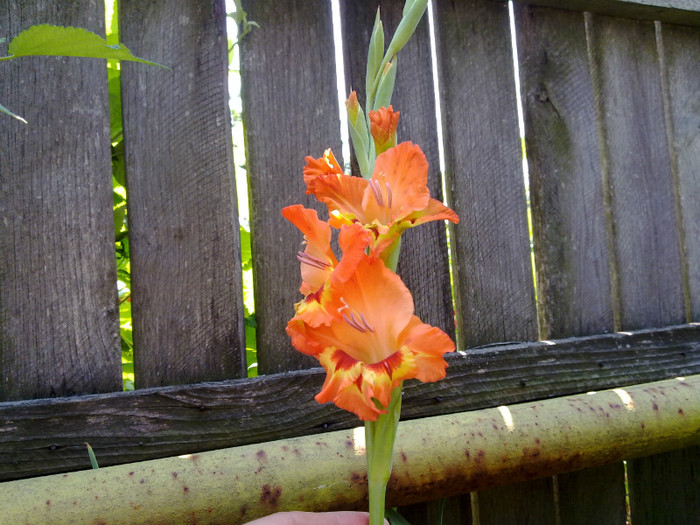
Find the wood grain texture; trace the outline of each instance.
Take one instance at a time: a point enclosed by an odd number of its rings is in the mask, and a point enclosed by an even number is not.
[[[608,332],[613,328],[607,234],[593,89],[588,66],[586,38],[583,14],[570,11],[525,7],[519,5],[515,8],[524,107],[527,154],[531,195],[538,298],[543,323],[541,337],[552,338]]]
[[[560,523],[565,523],[569,525],[588,525],[592,523],[603,525],[626,525],[625,490],[625,476],[623,464],[619,462],[598,467],[581,470],[557,476],[557,481]]]
[[[287,321],[294,314],[293,305],[301,299],[299,292],[300,277],[299,264],[295,257],[303,239],[301,233],[281,216],[280,211],[285,206],[299,203],[321,210],[325,208],[306,195],[302,175],[305,156],[321,157],[325,149],[331,148],[341,163],[340,129],[330,2],[324,1],[285,0],[274,2],[242,2],[249,19],[260,25],[240,42],[243,102],[251,209],[251,222],[259,372],[263,374],[317,366],[316,360],[294,350],[284,329]]]
[[[103,466],[323,432],[357,426],[357,417],[330,405],[319,406],[312,398],[321,388],[325,374],[320,368],[209,384],[166,387],[96,396],[0,403],[0,481],[90,467],[83,443],[88,440]],[[438,383],[426,384],[411,380],[405,385],[402,419],[410,419],[548,398],[700,373],[700,326],[691,325],[631,334],[611,334],[558,341],[486,347],[448,356],[448,376]]]
[[[556,519],[553,486],[553,478],[545,478],[532,481],[518,483],[478,492],[478,506],[480,517],[480,523],[491,523],[501,525],[555,525]]]
[[[696,523],[700,514],[700,454],[700,447],[693,447],[681,450],[669,452],[635,460],[628,463],[628,473],[630,484],[630,500],[631,520],[636,525],[682,525]]]
[[[667,122],[672,165],[675,174],[680,210],[680,217],[683,227],[683,251],[685,259],[687,306],[686,316],[688,320],[700,321],[700,201],[697,197],[700,193],[700,179],[697,168],[700,163],[700,91],[696,88],[700,82],[700,63],[697,59],[700,54],[700,29],[663,24],[657,28],[661,43],[664,69],[663,75],[668,101]]]
[[[432,198],[442,199],[442,188],[440,170],[429,30],[426,13],[406,46],[399,54],[397,61],[398,69],[394,96],[392,102],[394,109],[401,112],[397,134],[399,142],[410,141],[419,145],[425,154],[429,164],[428,187]],[[403,234],[398,273],[412,293],[417,315],[426,323],[437,326],[454,338],[454,319],[447,251],[445,226],[443,222],[432,222],[407,231]],[[367,52],[370,36],[379,2],[375,0],[367,1],[351,1],[341,2],[345,51],[346,77],[347,91],[356,90],[360,101],[364,104]],[[404,4],[403,0],[381,1],[381,14],[387,46],[399,22]]]
[[[27,125],[2,114],[0,128],[0,401],[121,390],[112,191],[106,63],[101,60],[39,56],[0,64],[0,102],[29,121]],[[0,3],[0,23],[4,36],[13,37],[31,25],[45,23],[77,25],[104,35],[104,3],[96,0],[81,0],[63,6],[51,1],[24,2],[8,1]]]
[[[465,2],[439,1],[435,3],[436,25],[438,32],[438,67],[441,80],[448,200],[462,221],[454,228],[453,245],[459,347],[468,347],[500,341],[537,339],[536,314],[526,215],[526,206],[517,118],[507,3],[473,0]]]
[[[475,0],[466,2],[439,1],[435,3],[438,62],[442,107],[448,200],[462,221],[452,231],[455,300],[457,316],[458,348],[505,341],[537,339],[537,321],[526,212],[526,201],[517,115],[515,85],[507,3]],[[479,510],[483,506],[486,511],[473,519],[482,524],[499,523],[505,518],[489,512],[500,504],[512,508],[522,508],[527,503],[509,488],[498,488],[478,493]],[[528,492],[529,505],[543,508],[552,506],[552,493],[539,485]]]
[[[616,265],[614,270],[619,296],[615,298],[619,312],[619,327],[626,330],[651,327],[680,322],[685,320],[681,273],[679,235],[668,145],[664,123],[664,111],[654,25],[650,23],[595,16],[589,19],[589,33],[594,72],[596,94],[599,98],[604,162],[604,175],[608,188]]]
[[[686,313],[688,320],[696,316],[698,300],[698,239],[692,237],[698,233],[696,221],[699,217],[697,193],[700,188],[697,173],[697,162],[700,158],[699,124],[700,118],[697,91],[700,69],[697,64],[698,28],[685,28],[656,24],[657,47],[660,59],[662,87],[665,106],[665,120],[672,170],[676,186],[677,214],[683,225],[681,236],[685,258],[683,270]],[[695,523],[700,515],[700,446],[647,457],[628,462],[631,518],[636,525]]]
[[[534,243],[542,337],[551,338],[587,335],[612,331],[614,321],[611,296],[608,243],[593,86],[589,68],[584,15],[578,12],[516,5],[515,10],[521,73],[532,206]],[[558,476],[555,485],[558,493],[556,509],[561,523],[624,525],[625,513],[624,471],[621,463]]]
[[[171,67],[172,71],[135,64],[123,64],[122,87],[131,256],[135,383],[138,388],[233,378],[245,375],[245,354],[239,236],[227,88],[228,59],[224,1],[200,2],[187,0],[144,2],[126,0],[120,3],[121,40],[136,53]]]
[[[513,0],[519,3],[557,8],[591,12],[602,14],[642,20],[660,20],[671,23],[689,25],[700,25],[700,5],[694,0]]]

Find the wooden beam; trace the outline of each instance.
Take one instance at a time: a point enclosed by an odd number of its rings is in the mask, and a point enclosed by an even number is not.
[[[514,1],[531,5],[583,11],[636,19],[654,20],[683,25],[700,25],[700,4],[694,0],[514,0]]]
[[[394,458],[394,468],[388,488],[388,504],[413,503],[503,484],[523,481],[607,463],[700,444],[700,375],[611,390],[404,422],[400,424]],[[0,503],[6,523],[104,523],[133,525],[164,522],[223,523],[240,524],[269,513],[290,510],[320,511],[347,508],[366,508],[366,461],[363,429],[350,430],[138,463],[0,484]]]
[[[84,443],[90,442],[102,466],[138,461],[349,428],[357,424],[356,417],[331,405],[320,405],[312,399],[323,383],[324,373],[318,368],[246,379],[89,396],[0,403],[0,481],[81,469],[90,467]],[[448,377],[437,383],[427,384],[411,381],[404,387],[403,420],[486,408],[501,404],[525,402],[588,391],[700,373],[700,324],[652,330],[530,343],[497,345],[471,349],[448,356]]]

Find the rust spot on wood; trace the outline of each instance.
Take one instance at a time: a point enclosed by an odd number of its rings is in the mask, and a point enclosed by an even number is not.
[[[268,505],[272,507],[276,507],[278,505],[282,490],[279,486],[273,488],[268,485],[264,485],[261,492],[260,501],[263,504]]]
[[[46,500],[46,505],[49,506],[51,505],[51,501],[50,500]]]
[[[187,486],[183,486],[183,494],[188,494],[189,490],[189,487]]]
[[[128,475],[131,476],[132,476],[136,473],[134,471],[130,471]]]
[[[682,416],[686,415],[684,413],[684,412],[682,408],[678,408],[678,414]]]

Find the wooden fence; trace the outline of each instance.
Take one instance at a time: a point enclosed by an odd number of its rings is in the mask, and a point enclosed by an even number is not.
[[[350,428],[355,417],[312,401],[324,378],[313,360],[294,351],[283,328],[298,298],[298,232],[280,216],[280,208],[298,202],[318,207],[305,193],[301,173],[305,155],[341,150],[330,1],[324,0],[243,1],[248,17],[259,25],[240,42],[260,377],[246,380],[240,253],[227,87],[227,43],[224,0],[120,0],[120,39],[135,53],[171,67],[172,72],[130,63],[122,65],[122,96],[129,206],[136,392],[121,392],[107,83],[104,61],[47,57],[18,60],[0,64],[0,102],[25,117],[29,125],[5,117],[0,128],[0,482],[86,468],[85,442],[90,442],[103,466]],[[448,200],[462,220],[450,233],[454,310],[445,226],[436,223],[407,232],[398,271],[414,294],[418,316],[455,336],[461,351],[449,357],[448,377],[437,385],[407,384],[404,405],[405,420],[700,374],[700,289],[700,3],[694,0],[531,0],[514,4],[526,131],[536,283],[534,288],[507,2],[489,0],[433,0]],[[446,500],[443,523],[625,524],[627,490],[633,525],[698,523],[700,516],[700,448],[695,447],[506,486]],[[425,19],[400,57],[394,106],[402,112],[398,139],[420,143],[430,163],[430,194],[442,197],[428,23]],[[0,36],[11,37],[34,23],[74,25],[105,33],[102,0],[0,0]],[[362,92],[365,54],[377,1],[340,0],[347,83]],[[413,524],[436,523],[437,503],[403,508]],[[390,33],[396,27],[403,1],[382,1],[382,16]]]

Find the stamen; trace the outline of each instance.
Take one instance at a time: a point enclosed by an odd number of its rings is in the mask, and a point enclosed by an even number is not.
[[[374,329],[372,327],[367,321],[364,315],[365,314],[360,313],[360,318],[361,316],[362,323],[365,328],[372,333],[374,333]]]
[[[330,265],[326,262],[312,256],[302,251],[298,251],[297,258],[301,263],[321,269],[327,269]]]
[[[344,320],[352,327],[363,333],[367,331],[363,326],[359,325],[353,315],[352,318],[348,317],[344,312],[342,315]]]
[[[382,207],[384,206],[384,203],[379,184],[375,179],[369,179],[369,185],[379,206]]]
[[[385,182],[385,184],[387,191],[387,196],[388,206],[386,207],[391,208],[392,206],[392,193],[390,185],[388,182]]]

